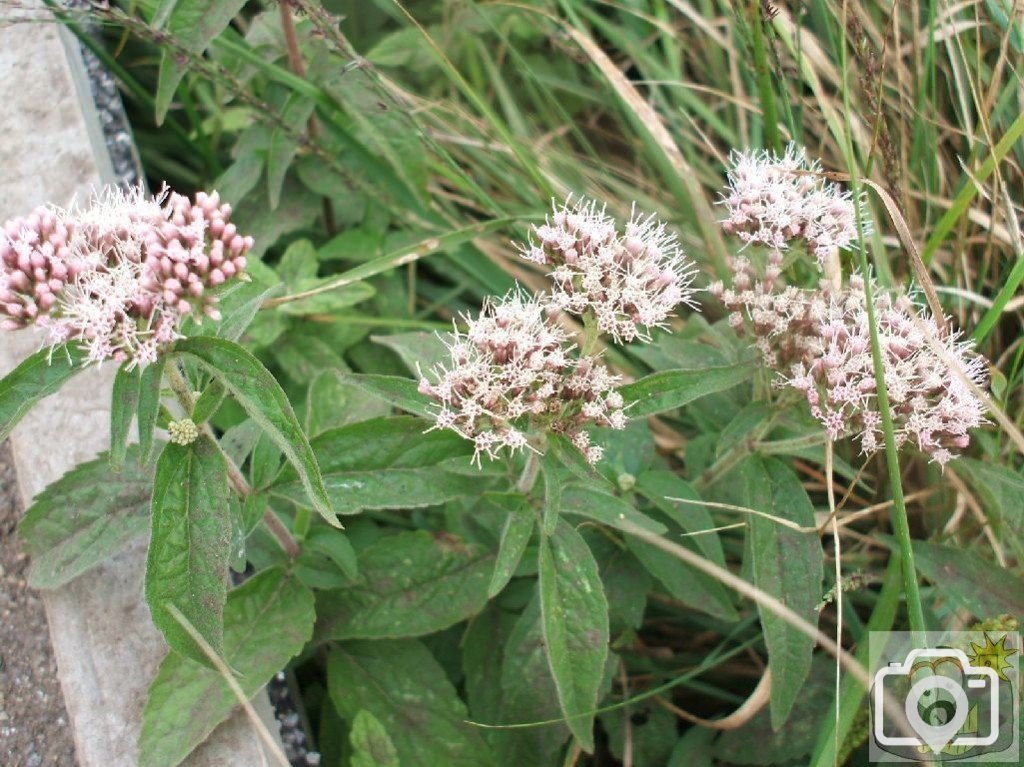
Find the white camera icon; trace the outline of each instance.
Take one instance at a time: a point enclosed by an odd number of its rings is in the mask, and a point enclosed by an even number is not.
[[[997,673],[993,669],[983,666],[972,666],[964,652],[950,648],[936,649],[915,649],[908,654],[903,662],[892,662],[875,673],[873,691],[873,734],[878,745],[919,747],[925,744],[936,754],[948,745],[960,747],[991,746],[998,738],[999,702]],[[911,727],[918,737],[892,735],[885,732],[886,711],[884,707],[886,679],[892,687],[892,681],[901,677],[911,678],[915,668],[923,661],[925,667],[935,670],[937,661],[950,660],[961,670],[963,685],[952,678],[935,673],[929,673],[913,683],[904,701],[904,712]],[[923,697],[938,693],[944,691],[955,705],[952,713],[943,724],[925,723],[919,712],[919,703]],[[966,688],[970,690],[975,701],[985,703],[984,696],[988,695],[987,705],[979,706],[979,710],[987,710],[989,722],[986,732],[979,725],[978,734],[957,735],[967,719],[971,706]]]

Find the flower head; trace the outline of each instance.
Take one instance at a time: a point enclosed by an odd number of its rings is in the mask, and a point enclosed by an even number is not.
[[[70,257],[69,243],[74,224],[63,217],[58,211],[40,206],[27,216],[8,221],[0,232],[0,314],[4,315],[3,328],[10,329],[24,327],[51,310],[68,280],[73,278],[79,269]]]
[[[649,340],[649,329],[662,326],[680,303],[693,304],[691,285],[695,271],[692,263],[686,259],[675,237],[653,215],[645,216],[635,212],[620,235],[615,223],[594,200],[580,200],[556,207],[544,225],[534,227],[531,245],[519,248],[525,258],[552,269],[553,287],[551,301],[560,310],[577,315],[592,312],[599,328],[617,341]]]
[[[109,188],[94,195],[84,207],[38,209],[26,218],[8,222],[0,239],[0,310],[8,316],[7,327],[21,327],[33,321],[48,327],[54,343],[78,339],[87,350],[90,362],[112,359],[133,365],[154,362],[160,348],[178,338],[182,318],[197,308],[217,320],[216,298],[209,289],[243,274],[253,238],[240,236],[229,221],[230,207],[221,204],[216,194],[199,193],[193,202],[175,193],[162,192],[150,198],[138,187],[127,190]]]
[[[727,207],[728,215],[721,225],[726,232],[737,236],[746,243],[759,244],[775,250],[787,249],[792,241],[802,240],[820,264],[835,248],[848,248],[857,241],[857,207],[863,203],[837,185],[823,180],[820,176],[820,164],[816,161],[808,161],[804,151],[791,143],[783,156],[767,152],[733,152],[728,173],[728,187],[722,203]]]
[[[584,429],[591,424],[623,428],[622,398],[613,390],[619,379],[593,357],[574,359],[566,332],[550,319],[547,307],[515,290],[501,300],[487,300],[478,318],[464,317],[468,329],[463,333],[456,329],[447,345],[451,361],[437,366],[420,381],[420,391],[437,402],[436,428],[447,428],[474,442],[477,462],[482,454],[495,459],[504,448],[514,452],[531,447],[527,436],[534,427],[545,427],[567,435],[590,460],[597,461],[601,452],[591,445]]]

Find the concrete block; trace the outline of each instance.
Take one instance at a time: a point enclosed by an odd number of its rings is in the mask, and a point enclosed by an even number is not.
[[[87,195],[91,187],[113,181],[113,173],[88,89],[77,42],[58,23],[40,22],[41,10],[0,5],[0,164],[0,222],[46,202],[67,205],[75,195]],[[142,591],[146,543],[142,541],[59,590],[44,594],[50,632],[81,767],[126,767],[137,763],[137,739],[148,686],[167,647],[151,622]],[[115,365],[109,364],[80,373],[58,393],[41,402],[16,429],[11,438],[20,489],[25,503],[68,470],[107,448],[109,439],[109,400]],[[187,762],[190,767],[252,767],[269,763],[257,735],[242,712],[223,724]],[[31,330],[0,334],[0,374],[5,374],[43,344],[41,335]],[[258,706],[270,710],[264,695],[258,695]]]

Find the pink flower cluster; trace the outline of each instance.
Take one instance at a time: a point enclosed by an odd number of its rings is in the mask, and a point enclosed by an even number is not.
[[[621,235],[615,223],[594,200],[582,200],[556,208],[544,225],[534,227],[530,245],[519,247],[522,255],[533,262],[554,268],[550,273],[553,283],[551,301],[559,310],[581,316],[591,311],[600,330],[620,343],[639,339],[648,341],[650,328],[661,327],[681,302],[693,306],[691,285],[695,271],[692,263],[686,259],[675,237],[653,216],[633,215]]]
[[[778,373],[776,384],[800,392],[832,439],[855,433],[865,454],[881,448],[881,425],[864,280],[859,274],[851,277],[848,289],[837,290],[824,280],[816,291],[780,285],[770,255],[767,276],[759,280],[750,261],[744,257],[735,258],[733,285],[727,289],[720,281],[708,289],[731,311],[730,322],[740,333],[750,333],[765,365]],[[970,348],[905,297],[896,298],[873,284],[874,311],[882,357],[885,383],[898,448],[910,443],[942,465],[969,444],[969,430],[985,422],[984,407],[967,382],[982,386],[986,379],[986,362]]]
[[[531,447],[527,435],[535,427],[566,435],[591,463],[599,461],[603,449],[591,443],[585,427],[593,425],[624,429],[623,398],[613,389],[620,381],[596,357],[575,357],[566,332],[551,319],[548,307],[515,291],[498,301],[488,300],[477,318],[464,317],[468,328],[464,334],[457,330],[447,344],[451,357],[449,365],[438,365],[420,381],[420,391],[438,403],[435,428],[447,428],[474,442],[476,462],[482,454],[495,459],[505,447],[511,452]]]
[[[820,264],[835,248],[848,248],[857,241],[857,207],[862,203],[837,185],[822,180],[818,161],[808,162],[804,151],[791,144],[781,157],[768,152],[734,152],[728,175],[728,186],[723,201],[729,215],[722,223],[723,229],[749,244],[758,244],[777,250],[786,249],[793,241],[802,241]]]
[[[241,236],[230,222],[231,207],[221,203],[216,193],[198,193],[194,201],[174,192],[148,197],[138,187],[127,192],[113,188],[95,196],[84,209],[39,208],[27,217],[8,222],[0,235],[0,312],[7,316],[3,326],[14,329],[35,322],[49,329],[53,343],[77,340],[86,348],[90,362],[111,359],[134,366],[155,361],[160,348],[180,337],[182,318],[197,311],[217,320],[216,297],[210,289],[244,273],[252,238]]]

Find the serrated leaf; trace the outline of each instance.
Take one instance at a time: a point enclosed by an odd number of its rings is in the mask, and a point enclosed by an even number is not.
[[[351,767],[400,767],[397,752],[385,728],[373,714],[366,710],[360,710],[353,719],[350,734],[352,748]]]
[[[463,541],[452,534],[415,531],[385,537],[362,552],[359,558],[361,581],[348,588],[321,592],[318,599],[317,641],[358,638],[363,639],[414,637],[439,631],[477,614],[486,603],[488,586],[494,562],[494,557],[481,546]]]
[[[468,466],[468,456],[472,451],[472,444],[450,431],[427,431],[429,423],[409,417],[390,417],[364,421],[324,432],[313,440],[312,446],[322,471],[323,480],[333,507],[339,515],[357,513],[363,509],[412,508],[434,505],[456,498],[477,494],[481,488],[480,476],[459,474],[442,469],[437,464],[447,459],[461,456]],[[302,500],[293,469],[289,467],[282,472],[272,487],[273,493],[295,500]]]
[[[663,524],[640,512],[630,504],[606,492],[576,483],[570,483],[563,487],[561,497],[561,513],[589,518],[607,525],[629,532],[631,524],[646,531],[661,535],[668,531]]]
[[[272,568],[259,573],[229,593],[224,613],[224,661],[238,673],[237,681],[250,698],[296,655],[310,638],[315,617],[312,592],[280,568]],[[172,652],[163,661],[150,687],[139,740],[139,767],[176,767],[223,721],[237,708],[237,699],[218,672]]]
[[[115,554],[148,529],[153,470],[137,460],[139,448],[132,446],[127,451],[128,460],[122,472],[114,473],[106,455],[80,465],[49,486],[35,498],[19,525],[19,535],[26,544],[31,557],[28,581],[33,588],[52,589],[63,585]]]
[[[223,611],[227,593],[226,577],[231,554],[231,526],[226,467],[221,455],[208,439],[202,438],[188,446],[167,443],[157,460],[152,501],[152,529],[146,567],[145,594],[154,623],[174,650],[202,663],[210,662],[205,654],[168,610],[169,605],[176,607],[219,654],[223,646]]]
[[[283,390],[267,369],[251,354],[233,342],[209,337],[192,337],[176,342],[173,353],[193,357],[219,379],[232,396],[263,429],[281,450],[294,468],[313,507],[332,525],[338,525],[312,449]]]
[[[823,553],[817,535],[793,531],[761,516],[750,516],[748,538],[754,584],[783,603],[814,626],[819,616],[815,609],[820,599],[823,573]],[[771,612],[758,606],[773,677],[770,703],[772,724],[776,730],[785,723],[809,673],[815,641]],[[809,527],[814,526],[814,509],[803,486],[790,468],[778,460],[749,457],[738,468],[744,506]]]
[[[553,537],[542,539],[539,551],[539,589],[543,631],[549,666],[557,687],[560,706],[569,727],[588,754],[594,749],[593,724],[608,652],[609,629],[608,608],[597,565],[586,543],[571,526],[561,521]]]
[[[682,370],[671,370],[654,373],[635,382],[623,385],[618,390],[626,402],[626,414],[633,419],[646,417],[682,407],[699,398],[728,389],[750,380],[754,368],[751,363],[738,363],[730,366]]]
[[[403,767],[493,767],[493,759],[478,730],[466,723],[466,710],[443,669],[422,643],[415,640],[345,641],[334,646],[328,656],[328,686],[331,699],[342,716],[351,720],[362,710],[368,711],[385,727]]]
[[[402,410],[423,417],[433,417],[429,399],[418,392],[418,383],[414,380],[401,377],[369,374],[344,374],[341,379],[346,382],[350,382],[369,394],[373,395]]]
[[[514,574],[530,539],[535,525],[535,516],[530,508],[525,505],[508,513],[503,527],[493,573],[487,592],[487,597],[492,598],[502,591]]]
[[[137,410],[137,423],[139,439],[139,452],[140,462],[149,463],[152,453],[155,432],[160,411],[163,373],[166,357],[160,357],[157,361],[149,365],[142,371],[139,387],[139,396]]]
[[[223,31],[245,4],[246,0],[178,0],[167,19],[166,30],[179,44],[192,54],[201,54],[215,37]],[[165,48],[162,55],[155,98],[155,118],[158,125],[162,123],[178,86],[187,69],[187,61],[183,61],[175,54]]]
[[[17,424],[39,400],[59,390],[65,382],[82,369],[86,354],[73,344],[65,344],[51,348],[44,348],[27,358],[0,381],[0,441],[5,440]]]
[[[131,422],[138,410],[142,369],[137,366],[129,371],[123,365],[116,373],[112,389],[111,406],[111,438],[110,461],[115,470],[120,470],[124,465]]]

